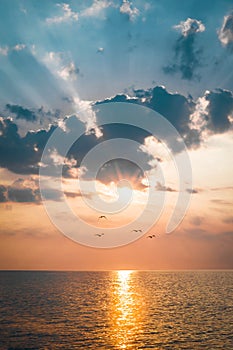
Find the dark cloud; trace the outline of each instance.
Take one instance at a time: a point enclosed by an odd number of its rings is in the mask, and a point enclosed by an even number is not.
[[[17,126],[9,119],[0,119],[0,166],[8,169],[16,173],[21,174],[37,174],[39,169],[39,165],[44,147],[48,139],[56,127],[52,125],[48,131],[44,130],[40,130],[36,132],[28,132],[24,137],[20,137]]]
[[[24,119],[24,120],[33,122],[37,119],[35,114],[30,110],[21,106],[17,105],[6,104],[6,109],[10,112],[16,115],[16,119]]]
[[[183,137],[185,142],[188,147],[196,147],[201,143],[199,132],[195,130],[190,129],[190,116],[193,112],[195,107],[195,103],[191,97],[186,97],[180,94],[176,93],[169,93],[163,86],[157,86],[152,89],[144,90],[143,89],[133,90],[135,96],[131,97],[124,95],[117,95],[109,99],[106,99],[102,101],[98,101],[97,104],[113,102],[126,102],[130,103],[139,104],[150,108],[159,113],[167,119],[177,130]]]
[[[41,203],[41,197],[39,187],[39,181],[33,178],[29,178],[25,179],[19,178],[10,185],[6,186],[0,185],[0,202],[7,202],[30,203]],[[46,193],[46,199],[49,200],[57,201],[61,200],[62,195],[63,195],[61,191],[53,189],[48,188],[45,193]]]
[[[210,201],[216,204],[218,204],[226,206],[232,206],[232,202],[224,200],[225,199],[211,199]]]
[[[9,187],[8,190],[8,200],[14,202],[26,203],[31,202],[38,202],[38,194],[37,194],[30,188],[21,188]]]
[[[222,220],[223,222],[229,224],[233,224],[233,216],[230,216],[225,218]]]
[[[143,184],[144,174],[142,169],[140,169],[138,165],[133,162],[129,160],[118,158],[120,159],[115,159],[107,162],[101,167],[97,175],[97,180],[103,183],[108,185],[112,182],[116,183],[116,184],[123,180],[128,180],[133,188],[139,190],[144,190],[148,187]]]
[[[7,201],[7,192],[6,194],[7,190],[7,187],[2,185],[0,185],[0,202],[2,203]]]
[[[229,117],[233,115],[233,93],[230,91],[219,89],[212,91],[207,91],[204,95],[205,100],[209,102],[206,108],[206,114],[202,116],[201,124],[203,124],[202,128],[192,128],[191,121],[191,117],[198,107],[197,101],[194,101],[191,96],[186,97],[181,94],[168,92],[165,87],[159,86],[154,87],[154,88],[146,90],[141,89],[133,90],[134,96],[131,97],[125,94],[117,95],[111,98],[99,101],[95,104],[114,102],[125,102],[137,104],[148,107],[159,113],[163,116],[175,127],[182,137],[185,143],[188,148],[195,148],[199,147],[202,140],[202,132],[205,130],[210,131],[213,133],[221,133],[228,130],[230,128],[231,124]]]
[[[190,222],[191,224],[195,226],[199,226],[203,223],[204,219],[203,217],[197,216],[193,216],[195,217],[191,217]]]
[[[93,194],[92,193],[88,193],[74,192],[70,192],[68,191],[63,193],[69,198],[72,198],[83,197],[91,199],[93,196]]]
[[[141,89],[133,91],[136,96],[130,97],[123,94],[115,96],[109,99],[106,99],[102,101],[99,101],[95,104],[99,104],[113,102],[125,102],[143,105],[152,109],[159,113],[171,122],[176,128],[180,132],[184,132],[188,130],[188,123],[190,122],[189,115],[193,112],[195,104],[191,99],[177,93],[172,94],[167,91],[163,86],[157,86],[152,89],[145,90]]]
[[[23,107],[23,106],[11,104],[6,104],[5,107],[5,111],[2,112],[2,116],[6,117],[6,119],[9,115],[9,112],[13,117],[14,115],[16,120],[21,119],[25,120],[29,122],[34,122],[39,121],[37,122],[42,123],[44,119],[55,120],[61,116],[61,111],[57,109],[55,110],[47,110],[43,105],[39,108],[35,109],[31,109]]]
[[[196,194],[200,192],[200,190],[198,189],[188,189],[190,188],[186,189],[186,192],[193,194]]]
[[[233,116],[233,96],[232,92],[227,90],[217,89],[216,91],[208,92],[205,97],[209,104],[207,108],[208,113],[207,118],[208,129],[216,133],[221,133],[226,131],[230,128],[231,124],[230,119],[229,121],[229,116]]]
[[[39,204],[42,200],[39,187],[39,180],[31,177],[23,179],[21,177],[8,186],[0,185],[0,203],[12,202],[23,203],[34,203]],[[44,187],[43,195],[43,199],[54,201],[58,201],[62,200],[63,192],[59,190]],[[89,193],[73,192],[68,191],[63,194],[70,198],[85,197],[91,199],[93,194]],[[12,209],[10,204],[6,204],[5,210],[10,210]]]
[[[40,201],[40,197],[38,187],[38,183],[34,180],[30,179],[28,182],[20,178],[14,182],[9,186],[6,186],[0,185],[0,202],[5,202],[12,201],[10,202],[28,203],[32,203],[30,202],[36,203]],[[29,186],[31,185],[32,187]]]
[[[155,187],[156,190],[159,191],[172,192],[176,192],[176,190],[170,187],[165,186],[163,185],[159,182],[158,181]]]
[[[190,120],[189,117],[193,110],[194,106],[194,102],[190,99],[180,94],[176,93],[173,94],[168,92],[164,87],[156,86],[152,91],[151,97],[148,102],[149,102],[148,106],[154,110],[158,112],[171,122],[175,127],[181,134],[185,134],[189,129],[188,125]]]
[[[196,34],[205,30],[204,25],[200,21],[193,19],[189,18],[173,28],[181,30],[181,34],[174,46],[174,56],[173,63],[167,66],[163,67],[164,74],[171,74],[180,73],[182,79],[189,80],[196,78],[200,78],[196,73],[197,69],[202,66],[202,48],[196,48]]]
[[[232,92],[220,89],[215,91],[206,92],[204,97],[207,102],[205,114],[200,116],[203,126],[199,129],[192,128],[192,121],[191,116],[198,111],[198,103],[193,100],[191,96],[186,97],[181,94],[168,92],[165,87],[157,86],[147,90],[139,89],[133,91],[133,96],[129,96],[124,94],[117,95],[111,98],[96,102],[96,106],[104,103],[115,102],[125,102],[142,105],[148,107],[164,116],[178,131],[186,144],[187,148],[196,148],[201,144],[202,138],[202,132],[206,130],[212,133],[220,133],[226,131],[230,128],[230,118],[233,114],[233,96]],[[24,136],[19,136],[17,124],[9,118],[0,118],[0,166],[18,174],[38,174],[42,153],[49,138],[55,129],[58,128],[62,138],[66,134],[65,130],[53,123],[47,130],[41,129],[37,131],[30,131]],[[134,140],[143,145],[146,137],[151,136],[148,132],[140,128],[125,124],[121,124],[115,123],[102,126],[102,136],[97,138],[94,132],[85,133],[85,125],[74,116],[65,119],[67,130],[82,130],[82,136],[73,144],[68,153],[67,158],[77,161],[72,167],[78,168],[84,156],[94,147],[106,140],[114,138],[124,138]],[[72,177],[70,172],[71,164],[66,164],[63,169],[63,175],[66,177]],[[180,152],[182,149],[174,149],[170,140],[168,140],[168,146],[175,152]],[[38,111],[41,113],[45,113],[53,115],[53,112],[45,111],[42,106]],[[147,154],[147,164],[153,157]],[[60,146],[58,143],[57,148],[58,155]],[[57,116],[61,113],[57,110]],[[149,164],[146,170],[150,169]]]
[[[43,191],[43,193],[44,199],[54,201],[60,201],[62,199],[63,193],[64,192],[55,189],[49,188],[47,188],[47,189]],[[38,189],[37,192],[39,191]]]
[[[229,190],[233,190],[233,187],[232,186],[228,186],[226,187],[219,187],[211,188],[211,191],[222,191]]]

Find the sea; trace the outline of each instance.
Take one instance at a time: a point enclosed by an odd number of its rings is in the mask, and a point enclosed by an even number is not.
[[[233,350],[233,271],[123,271],[79,272],[21,271],[0,271],[0,350],[40,350],[103,349],[172,349],[208,349],[212,350],[221,349]]]

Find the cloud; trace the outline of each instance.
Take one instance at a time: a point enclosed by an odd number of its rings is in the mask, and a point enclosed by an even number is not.
[[[174,26],[173,28],[181,32],[181,34],[185,37],[192,35],[196,33],[205,31],[205,27],[203,23],[200,21],[195,19],[187,18],[187,20],[185,21],[181,21],[179,24]]]
[[[160,162],[165,161],[169,161],[171,156],[170,151],[167,146],[159,140],[157,139],[153,136],[149,136],[144,139],[144,143],[138,148],[142,151],[146,153],[152,157],[152,160],[148,162],[150,164],[154,166],[155,166]]]
[[[61,111],[47,111],[42,107],[36,111],[17,105],[7,105],[16,118],[23,118],[26,124],[35,119],[50,118],[51,122],[47,130],[30,131],[23,135],[19,135],[17,124],[10,118],[0,118],[0,166],[16,173],[23,174],[38,174],[41,156],[46,143],[55,128],[59,127],[61,133],[65,133],[76,128],[81,129],[83,134],[78,141],[73,144],[67,156],[67,160],[64,164],[64,177],[77,177],[77,170],[83,157],[95,146],[104,140],[115,138],[125,138],[134,140],[141,144],[145,149],[139,148],[142,152],[146,153],[148,170],[157,163],[164,160],[164,154],[159,140],[152,140],[150,134],[138,128],[129,125],[113,124],[102,127],[99,136],[93,131],[94,125],[93,121],[96,116],[89,101],[76,101],[74,97],[69,102],[87,119],[80,121],[80,116],[75,114],[67,117],[63,120],[59,118]],[[168,92],[163,86],[157,86],[151,89],[145,90],[141,89],[133,91],[134,96],[120,94],[101,101],[97,101],[95,105],[112,102],[125,102],[137,104],[148,107],[164,116],[178,131],[189,149],[199,147],[203,139],[203,133],[207,136],[228,131],[231,125],[233,112],[233,96],[232,92],[224,90],[208,91],[195,102],[190,96],[186,97],[181,94]],[[168,141],[167,148],[177,153],[184,148],[174,149],[172,141]],[[85,123],[88,127],[85,132]],[[73,161],[77,162],[74,166]],[[57,151],[59,156],[59,148]]]
[[[193,101],[180,94],[176,93],[173,94],[168,92],[164,87],[158,86],[151,91],[151,96],[148,102],[149,102],[148,106],[161,114],[171,122],[181,134],[185,134],[188,130],[189,117],[191,112],[193,111],[194,105]]]
[[[233,110],[233,94],[231,91],[219,89],[212,91],[206,91],[203,97],[198,98],[196,103],[194,112],[190,115],[190,128],[195,131],[199,133],[199,138],[205,140],[209,135],[214,134],[224,133],[230,129],[232,124]]]
[[[157,86],[152,89],[144,90],[142,89],[138,90],[134,90],[135,96],[131,97],[127,95],[123,94],[119,94],[115,96],[96,103],[97,105],[99,104],[113,102],[125,102],[138,104],[146,106],[151,108],[159,113],[169,120],[177,129],[179,131],[184,133],[188,129],[189,117],[193,110],[195,105],[192,100],[180,94],[176,93],[169,93],[164,86]]]
[[[5,56],[6,56],[12,51],[18,51],[16,52],[24,50],[26,47],[26,45],[24,44],[16,44],[15,46],[9,47],[11,46],[7,46],[1,47],[0,45],[0,55]]]
[[[37,195],[36,195],[32,189],[28,188],[15,188],[11,187],[9,188],[8,189],[8,200],[14,202],[27,203],[32,202],[36,202],[38,201],[37,197],[39,196]]]
[[[211,191],[224,191],[233,190],[233,187],[231,186],[228,186],[224,187],[219,187],[211,188]]]
[[[0,185],[0,202],[2,203],[7,201],[7,192],[6,194],[7,190],[7,187],[2,185]]]
[[[190,116],[190,126],[192,130],[196,130],[199,131],[203,130],[206,126],[206,123],[208,119],[208,108],[209,102],[206,98],[206,93],[208,92],[205,92],[204,96],[198,98],[196,102],[194,111]]]
[[[24,44],[17,44],[11,49],[15,51],[20,51],[26,48],[26,45]]]
[[[144,175],[142,170],[139,167],[139,166],[129,160],[118,158],[120,159],[114,159],[105,163],[100,169],[97,175],[97,180],[107,185],[111,183],[112,182],[117,183],[122,180],[128,180],[134,185],[137,187],[140,182],[144,179]],[[146,186],[143,186],[144,190]],[[133,179],[135,181],[130,181]]]
[[[66,81],[71,81],[76,80],[77,76],[79,73],[79,69],[75,64],[73,61],[67,62],[68,61],[66,55],[62,52],[57,52],[49,51],[51,52],[46,52],[46,53],[41,59],[42,61],[49,70],[56,76]]]
[[[6,104],[6,108],[12,113],[16,115],[16,119],[23,119],[25,120],[34,122],[36,119],[36,115],[30,110],[21,106],[17,105]]]
[[[170,187],[168,187],[164,185],[163,185],[159,182],[158,181],[155,187],[156,192],[157,191],[166,192],[177,192],[176,190]]]
[[[190,223],[195,226],[199,226],[203,223],[204,219],[203,217],[199,216],[195,216],[190,218]]]
[[[78,13],[71,10],[70,5],[66,3],[61,3],[63,4],[57,4],[57,5],[61,10],[62,14],[60,16],[56,16],[52,17],[46,19],[46,23],[49,24],[57,24],[61,23],[77,21],[79,17]]]
[[[182,79],[186,80],[190,80],[195,79],[200,77],[196,73],[197,69],[202,66],[201,62],[202,56],[202,49],[196,47],[196,34],[205,31],[205,27],[203,23],[195,19],[188,18],[186,21],[181,21],[177,26],[176,24],[173,28],[181,32],[181,36],[177,40],[174,47],[174,63],[163,67],[164,74],[171,74],[180,73]]]
[[[224,16],[223,22],[222,26],[218,32],[218,37],[222,45],[228,48],[233,49],[233,13],[229,13],[231,14]]]
[[[30,181],[19,178],[19,179],[15,181],[12,185],[8,186],[4,186],[0,185],[0,189],[4,187],[4,202],[9,201],[23,203],[37,203],[40,201],[40,197],[38,188],[38,184],[36,183],[34,179],[30,178],[29,180]]]
[[[66,119],[66,124],[67,130],[58,126],[59,123],[51,125],[47,130],[30,131],[24,136],[19,136],[17,125],[9,118],[4,119],[0,117],[0,166],[18,174],[38,174],[42,155],[45,145],[55,129],[60,128],[59,132],[63,135],[71,129],[74,130],[78,129],[79,131],[83,132],[83,136],[78,143],[78,147],[74,144],[63,163],[64,165],[64,175],[68,177],[73,177],[71,172],[75,167],[78,168],[81,160],[89,148],[98,143],[98,139],[94,133],[87,135],[85,133],[85,125],[75,116],[71,116]],[[54,167],[63,160],[60,155],[58,148],[54,154],[53,152],[54,157],[51,161]]]
[[[7,56],[9,51],[9,47],[5,46],[6,47],[0,47],[0,55],[5,56]]]
[[[67,80],[76,80],[77,77],[80,71],[78,70],[80,69],[75,66],[74,62],[70,62],[67,66],[62,67],[61,70],[58,71],[58,74],[62,79]]]
[[[86,8],[85,9],[81,11],[80,16],[85,17],[97,17],[101,15],[105,9],[113,5],[112,1],[104,0],[94,0],[91,6]]]
[[[83,197],[90,199],[94,196],[93,195],[92,193],[71,192],[64,192],[64,193],[68,198],[72,198]]]
[[[38,179],[32,178],[34,177],[30,177],[26,179],[20,178],[13,182],[10,186],[6,186],[0,185],[0,202],[7,202],[28,203],[37,203],[37,204],[41,202],[41,198]],[[63,194],[61,191],[49,188],[46,191],[46,199],[56,201],[60,201]]]
[[[218,204],[226,206],[232,206],[232,202],[222,199],[218,198],[216,199],[211,199],[210,201],[216,204]]]
[[[223,222],[229,224],[233,224],[233,216],[230,216],[225,218],[222,220]]]
[[[230,119],[233,115],[233,92],[226,90],[219,89],[209,92],[209,91],[205,93],[205,97],[208,102],[207,108],[208,114],[207,119],[208,129],[216,133],[221,133],[230,129],[231,123]]]
[[[125,94],[119,94],[101,101],[97,101],[96,104],[115,102],[125,102],[139,104],[150,108],[161,114],[163,116],[175,127],[182,137],[185,143],[188,148],[198,148],[204,139],[212,134],[217,134],[225,132],[229,130],[232,124],[233,116],[233,94],[231,91],[219,89],[212,91],[206,91],[203,96],[199,97],[196,101],[190,96],[187,97],[178,93],[172,93],[166,90],[166,88],[162,86],[157,86],[153,88],[146,90],[143,89],[133,90],[134,96],[129,96]]]
[[[120,7],[120,13],[127,15],[127,16],[130,21],[134,21],[138,16],[139,14],[139,10],[135,7],[132,6],[132,2],[131,2],[127,0],[123,0],[122,5]]]
[[[45,145],[49,137],[52,133],[56,126],[51,126],[48,131],[44,130],[40,130],[36,132],[28,132],[24,137],[20,137],[18,133],[18,129],[15,123],[9,118],[6,119],[0,118],[0,166],[8,169],[16,173],[23,174],[34,174],[38,173],[40,159]]]
[[[20,136],[25,136],[30,128],[32,130],[37,130],[40,128],[49,129],[51,124],[58,123],[60,122],[61,118],[64,118],[64,113],[59,109],[51,110],[43,106],[36,108],[29,108],[24,106],[12,104],[6,104],[4,109],[0,112],[0,115],[6,119],[10,117],[12,121],[16,124],[18,128],[18,132]]]
[[[198,189],[188,189],[190,188],[186,189],[186,192],[193,194],[196,194],[200,192],[200,190]]]

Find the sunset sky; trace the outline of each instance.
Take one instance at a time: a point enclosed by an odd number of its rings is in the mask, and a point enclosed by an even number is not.
[[[233,164],[232,160],[233,142],[233,6],[231,0],[147,0],[103,0],[75,1],[0,0],[0,233],[0,269],[92,270],[129,269],[233,269]],[[177,224],[171,232],[167,229],[173,213]]]

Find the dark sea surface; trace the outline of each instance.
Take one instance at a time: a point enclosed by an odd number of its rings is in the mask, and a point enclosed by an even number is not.
[[[111,272],[0,272],[0,349],[31,349],[66,349],[180,349],[228,349],[233,350],[233,271],[172,272],[142,271],[113,271]]]

